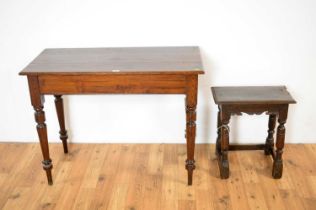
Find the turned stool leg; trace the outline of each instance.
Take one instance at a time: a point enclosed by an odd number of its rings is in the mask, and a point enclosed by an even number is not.
[[[285,128],[284,124],[286,123],[288,106],[285,106],[284,108],[280,110],[279,115],[278,121],[279,125],[277,129],[276,147],[276,151],[275,158],[273,163],[273,167],[272,176],[276,179],[280,178],[282,177],[283,167],[283,162],[282,157],[284,145],[285,137]]]
[[[64,110],[63,105],[63,100],[61,95],[54,95],[55,97],[55,105],[58,118],[60,128],[59,135],[60,133],[60,138],[62,141],[63,145],[64,153],[68,153],[67,140],[68,139],[67,130],[65,128]]]
[[[217,135],[216,144],[215,153],[216,155],[220,155],[221,147],[221,140],[220,142],[221,137],[220,132],[221,134],[220,130],[221,126],[220,117],[221,114],[219,109],[217,117]]]
[[[265,155],[269,155],[273,153],[274,143],[274,133],[276,122],[276,115],[274,114],[270,114],[269,119],[268,128],[268,135],[266,139],[264,153]]]
[[[221,110],[220,125],[221,123],[220,132],[221,141],[220,144],[221,149],[220,153],[219,158],[220,178],[225,179],[229,177],[229,164],[228,160],[229,140],[229,128],[228,124],[230,119],[230,114],[226,113],[225,112],[225,111]]]

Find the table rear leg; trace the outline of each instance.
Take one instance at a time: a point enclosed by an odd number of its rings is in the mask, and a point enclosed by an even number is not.
[[[265,155],[269,155],[273,153],[274,147],[274,136],[276,121],[276,115],[274,114],[270,114],[269,116],[268,131],[268,135],[266,139],[264,153]]]
[[[65,120],[64,113],[63,100],[61,95],[54,95],[55,99],[55,105],[58,118],[60,128],[59,135],[60,133],[60,138],[63,144],[64,153],[68,153],[67,138],[68,140],[67,130],[65,128]]]
[[[221,112],[220,114],[220,109],[219,109],[217,117],[217,137],[216,142],[215,153],[217,156],[221,154],[221,130],[220,132],[221,125],[220,118]]]

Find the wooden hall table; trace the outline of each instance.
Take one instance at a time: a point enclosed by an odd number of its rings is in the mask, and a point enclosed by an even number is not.
[[[47,175],[48,184],[52,185],[52,161],[50,157],[45,119],[44,106],[44,95],[54,95],[57,114],[60,127],[60,138],[63,144],[64,153],[68,153],[67,142],[67,133],[64,121],[64,113],[62,95],[69,94],[185,94],[187,158],[185,166],[188,172],[188,184],[192,186],[192,177],[195,166],[194,155],[196,124],[196,114],[198,83],[198,75],[204,73],[198,47],[132,47],[128,48],[82,48],[46,49],[29,64],[20,74],[27,76],[31,100],[31,103],[35,111],[35,119],[37,124],[37,128],[43,159],[42,163]]]

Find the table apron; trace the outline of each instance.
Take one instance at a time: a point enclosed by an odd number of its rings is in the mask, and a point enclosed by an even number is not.
[[[39,75],[38,78],[40,90],[41,94],[96,94],[101,93],[138,94],[185,94],[187,88],[186,75],[169,74],[163,75],[147,74],[141,75]]]

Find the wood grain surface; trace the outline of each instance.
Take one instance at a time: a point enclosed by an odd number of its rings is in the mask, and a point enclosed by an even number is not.
[[[196,145],[196,168],[193,186],[187,186],[187,179],[183,164],[186,158],[186,146],[179,144],[175,145],[165,144],[69,144],[69,155],[64,155],[61,150],[62,144],[52,144],[51,148],[54,165],[53,175],[55,179],[52,186],[47,185],[46,178],[42,173],[42,169],[39,165],[41,158],[40,146],[36,144],[24,144],[0,143],[0,209],[8,210],[23,209],[68,209],[149,210],[175,210],[244,209],[271,209],[286,210],[315,209],[316,193],[316,145],[288,144],[284,155],[284,175],[281,180],[276,180],[271,177],[271,157],[263,155],[263,151],[251,151],[229,152],[231,174],[229,179],[223,181],[219,177],[219,171],[213,145]]]
[[[228,86],[224,87],[211,87],[212,91],[214,100],[216,104],[274,104],[291,104],[296,102],[292,97],[285,86]]]
[[[129,74],[125,75],[120,74],[118,75],[65,75],[61,76],[56,74],[54,75],[41,75],[38,77],[40,89],[42,94],[89,94],[108,93],[113,94],[117,93],[136,94],[184,94],[186,90],[186,76],[177,74],[167,75],[147,74],[143,75],[141,74],[133,75]]]
[[[83,74],[130,74],[144,73],[163,74],[175,73],[202,74],[203,70],[200,54],[199,47],[125,47],[123,48],[68,48],[46,49],[41,52],[33,61],[20,72],[20,75],[43,74]]]

